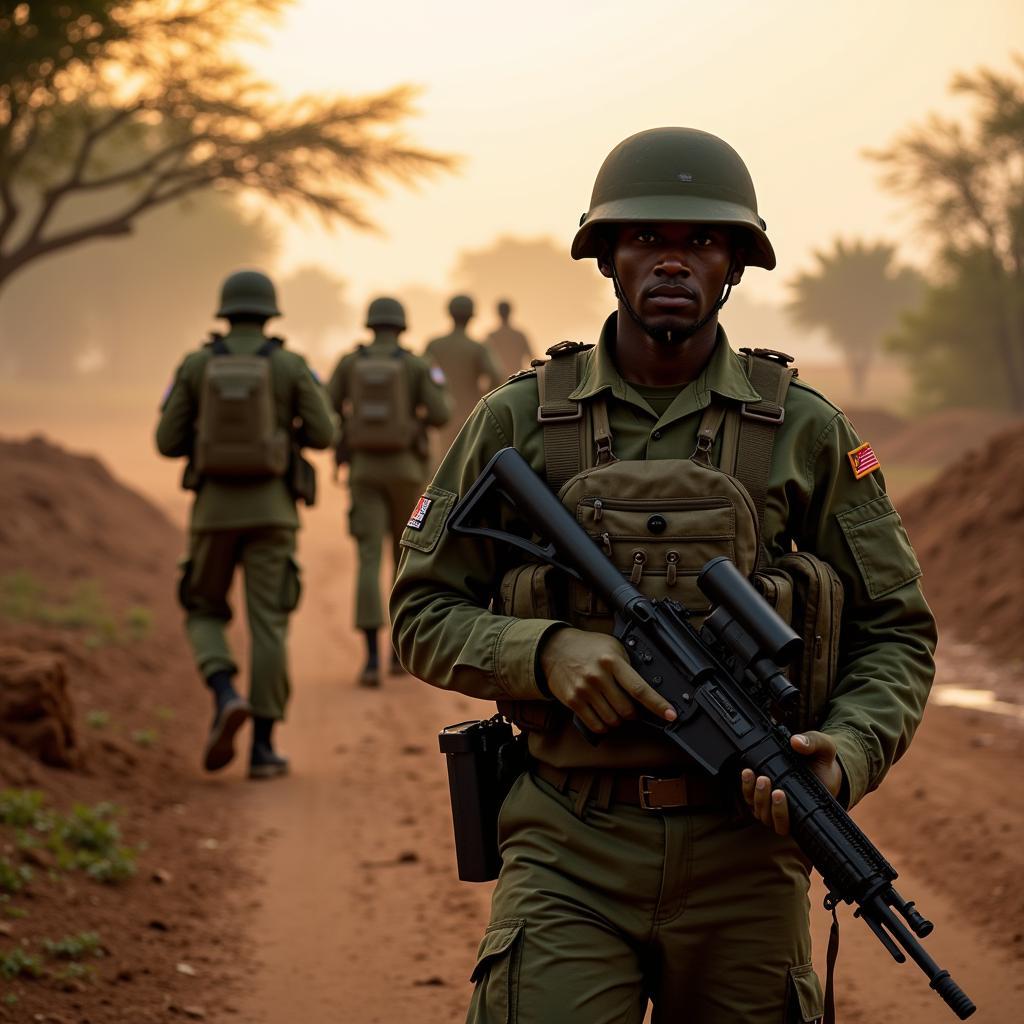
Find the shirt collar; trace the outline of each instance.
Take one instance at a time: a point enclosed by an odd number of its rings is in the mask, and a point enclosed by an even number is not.
[[[709,360],[695,381],[685,387],[694,387],[698,408],[706,407],[710,402],[710,392],[741,402],[759,402],[761,397],[753,388],[744,370],[741,358],[730,346],[724,329],[718,325],[716,343]],[[574,400],[588,399],[608,389],[617,399],[628,400],[629,385],[614,363],[613,356],[618,314],[613,313],[606,320],[597,345],[586,364],[581,382],[569,397]]]

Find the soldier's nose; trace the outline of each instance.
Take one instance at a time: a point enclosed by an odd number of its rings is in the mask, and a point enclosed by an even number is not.
[[[660,275],[669,277],[680,276],[684,277],[689,276],[690,272],[689,268],[683,260],[681,256],[674,254],[666,254],[659,262],[654,271]]]

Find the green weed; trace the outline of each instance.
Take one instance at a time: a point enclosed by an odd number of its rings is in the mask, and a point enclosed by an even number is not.
[[[88,957],[101,957],[106,954],[98,934],[94,932],[83,932],[75,935],[68,935],[58,940],[43,939],[41,944],[48,955],[54,958],[76,961]]]
[[[22,621],[27,620],[35,620],[40,617],[44,601],[44,593],[41,585],[28,571],[20,570],[0,577],[0,612],[5,618]]]
[[[104,729],[110,724],[111,718],[109,712],[102,710],[91,710],[86,714],[85,719],[87,725],[91,728],[98,730]]]
[[[134,730],[131,734],[132,740],[139,746],[146,749],[154,747],[157,743],[159,736],[158,732],[154,729],[145,728]]]
[[[0,998],[0,1002],[7,1006],[12,1007],[17,1005],[19,1001],[19,996],[15,993],[11,992],[5,994]]]
[[[170,722],[174,720],[176,716],[176,712],[170,708],[161,706],[155,709],[155,714],[158,720],[162,722]]]
[[[27,953],[22,947],[16,947],[7,953],[0,953],[0,976],[10,979],[21,977],[38,978],[42,977],[45,972],[44,966],[40,957]]]
[[[148,608],[141,605],[132,605],[124,612],[124,628],[129,640],[133,642],[139,642],[145,639],[150,635],[153,624],[153,612]]]
[[[95,972],[92,966],[76,962],[71,962],[52,975],[54,980],[59,988],[70,988],[75,982],[90,981],[94,978]]]
[[[32,869],[24,865],[15,865],[6,857],[0,857],[0,891],[10,894],[17,894],[23,891],[26,885],[32,880]]]
[[[23,828],[33,826],[43,810],[45,798],[42,792],[34,790],[6,789],[0,792],[0,824],[9,825]]]

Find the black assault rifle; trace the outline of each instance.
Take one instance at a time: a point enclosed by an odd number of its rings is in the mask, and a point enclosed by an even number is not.
[[[842,902],[858,905],[854,915],[862,918],[897,962],[905,963],[907,954],[927,974],[931,986],[962,1021],[977,1007],[913,936],[926,937],[934,926],[892,887],[897,873],[791,747],[783,713],[797,695],[782,670],[800,652],[802,641],[762,598],[728,558],[715,558],[704,567],[697,583],[715,607],[698,632],[690,622],[688,610],[674,600],[650,600],[625,579],[515,449],[506,447],[494,456],[454,512],[449,527],[453,533],[487,538],[501,545],[511,545],[587,584],[610,606],[616,616],[615,636],[621,641],[635,670],[676,709],[676,721],[645,717],[713,777],[733,778],[744,767],[768,778],[787,795],[792,837],[822,876],[828,891],[824,906],[833,911]],[[503,497],[543,542],[478,524],[489,497]]]

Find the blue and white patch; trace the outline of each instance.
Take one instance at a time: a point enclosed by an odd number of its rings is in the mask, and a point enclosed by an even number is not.
[[[407,523],[407,527],[418,531],[423,529],[427,516],[434,501],[423,494],[419,499]]]
[[[435,385],[442,387],[446,385],[446,377],[444,372],[441,367],[437,365],[433,365],[430,370],[430,378]]]

